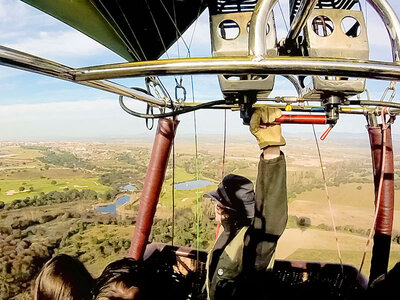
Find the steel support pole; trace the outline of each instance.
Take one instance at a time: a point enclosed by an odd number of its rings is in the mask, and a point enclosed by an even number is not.
[[[147,76],[151,75],[210,74],[227,74],[232,75],[253,74],[266,75],[270,74],[283,75],[311,75],[357,77],[396,81],[400,81],[400,63],[393,63],[337,58],[284,57],[274,57],[264,58],[257,60],[251,57],[234,56],[224,57],[171,59],[114,64],[76,69],[73,71],[75,78],[79,83],[91,80]]]
[[[162,107],[166,106],[164,101],[142,92],[110,81],[99,79],[101,80],[91,80],[80,82],[76,81],[73,74],[75,69],[40,57],[35,56],[3,46],[0,46],[0,65],[2,65],[53,77],[60,79],[69,81],[92,87],[109,92],[139,100],[144,102]]]
[[[289,43],[292,42],[297,39],[304,27],[315,6],[318,2],[318,0],[303,0],[300,5],[299,9],[292,23],[288,33],[286,39],[285,43]]]
[[[136,222],[134,233],[132,238],[128,256],[138,260],[143,258],[143,255],[146,248],[158,202],[167,167],[169,157],[175,134],[179,121],[165,118],[158,120],[158,126],[152,150],[152,152],[145,179],[144,186],[140,199],[139,209]]]
[[[378,208],[377,220],[375,226],[374,243],[372,251],[371,267],[370,272],[370,283],[379,276],[387,272],[390,252],[392,228],[393,226],[394,200],[394,172],[393,155],[391,129],[389,125],[386,131],[386,138],[385,147],[383,147],[383,135],[382,124],[377,127],[367,126],[370,141],[373,171],[374,176],[375,198],[375,206],[377,203],[379,186],[380,182],[382,163],[383,151],[385,151],[384,178],[382,187],[380,204]]]

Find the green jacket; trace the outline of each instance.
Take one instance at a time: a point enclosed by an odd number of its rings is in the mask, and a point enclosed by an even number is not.
[[[226,298],[231,298],[240,293],[240,282],[245,280],[247,274],[254,272],[272,269],[277,242],[286,227],[287,219],[286,164],[283,152],[279,157],[269,160],[265,160],[261,156],[259,164],[258,173],[255,191],[255,216],[251,226],[244,226],[238,230],[235,236],[224,245],[218,261],[214,270],[210,270],[210,265],[214,255],[215,249],[215,245],[208,255],[206,285],[208,299],[212,300]],[[216,244],[223,234],[222,232],[217,239]]]

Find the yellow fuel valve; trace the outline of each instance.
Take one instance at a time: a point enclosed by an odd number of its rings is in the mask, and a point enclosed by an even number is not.
[[[289,104],[288,103],[285,107],[285,111],[292,111],[292,106]]]

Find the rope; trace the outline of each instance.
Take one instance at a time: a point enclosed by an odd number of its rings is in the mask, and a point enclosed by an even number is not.
[[[199,188],[197,183],[196,188],[196,215],[195,213],[196,219],[196,269],[198,268],[199,264],[199,247],[200,231],[199,224],[200,220],[199,215]],[[196,113],[194,110],[193,115],[194,132],[195,152],[195,174],[196,182],[198,182],[199,178],[198,156],[198,145],[197,124]],[[193,76],[190,76],[191,80],[192,100],[193,104],[195,101]]]
[[[175,0],[171,0],[172,2],[173,13],[174,19],[174,23],[177,24],[177,20],[175,4]],[[177,32],[176,33],[177,52],[179,59],[180,57],[180,53],[179,40],[179,36]],[[182,75],[181,76],[182,78]]]
[[[201,11],[201,8],[203,4],[203,0],[201,0],[201,1],[197,15],[192,34],[189,44],[188,50],[190,50],[192,42],[193,42],[194,34],[195,33],[198,21]],[[188,57],[190,57],[190,51],[188,51]]]
[[[343,273],[343,265],[341,253],[339,244],[338,235],[336,230],[336,226],[333,211],[332,205],[329,194],[327,184],[326,178],[323,166],[321,154],[317,136],[315,131],[315,127],[313,123],[312,127],[318,153],[321,170],[323,179],[326,196],[328,202],[331,219],[334,233],[335,237],[337,250],[340,263],[342,271]]]
[[[172,140],[172,235],[171,245],[174,246],[174,242],[175,224],[175,125],[173,121],[173,133],[174,137]],[[175,120],[175,117],[172,119]]]
[[[160,31],[158,26],[151,9],[147,1],[148,0],[145,0],[147,7],[149,11],[151,17],[155,26],[161,42],[168,59],[169,59],[169,55],[168,54],[167,49],[164,42]],[[161,2],[162,4],[162,1]]]
[[[143,50],[141,45],[135,33],[131,27],[129,22],[128,21],[124,12],[119,3],[117,1],[117,5],[127,24],[130,29],[133,36],[142,54],[144,59],[147,60],[146,54]],[[121,29],[120,32],[123,37],[124,41],[125,42],[129,45],[129,49],[133,52],[131,52],[134,56],[137,61],[141,61],[142,60],[139,54],[138,54],[128,38],[127,38],[125,34]],[[112,20],[116,25],[116,22],[112,15],[103,3],[100,1],[101,6],[102,4],[103,9],[107,11],[108,15],[112,18]]]
[[[281,4],[278,0],[278,4],[279,6],[280,12],[282,16],[283,21],[287,31],[289,31],[289,29],[285,19],[283,11],[281,5]]]
[[[383,108],[381,112],[382,124],[382,146],[381,171],[379,184],[378,191],[378,195],[375,207],[375,212],[373,222],[370,231],[363,254],[359,270],[360,274],[365,261],[367,251],[371,240],[375,232],[375,228],[378,214],[381,200],[381,194],[383,185],[384,177],[384,168],[386,161],[386,150],[385,152],[387,137],[387,127],[388,127],[385,120],[386,108]]]
[[[226,145],[227,127],[227,117],[226,110],[224,110],[224,126],[223,143],[223,149],[222,166],[221,179],[225,178],[224,177],[225,169],[226,149]]]
[[[227,125],[227,118],[226,110],[224,110],[224,124],[223,143],[223,148],[222,163],[221,180],[224,178],[225,170],[226,149],[226,139],[227,133],[226,135]],[[221,223],[218,220],[216,230],[216,239],[218,238],[220,230]]]
[[[177,24],[174,21],[168,10],[162,0],[160,0],[160,4],[162,5],[164,9],[167,14],[167,15],[173,24],[176,30],[176,33],[179,34],[179,35],[183,42],[185,46],[188,50],[189,52],[189,48],[178,27],[177,28]],[[146,1],[147,3],[147,0]]]

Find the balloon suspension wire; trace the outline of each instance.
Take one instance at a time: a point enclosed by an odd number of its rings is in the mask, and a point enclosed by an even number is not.
[[[227,131],[227,113],[225,109],[224,111],[224,122],[223,141],[223,149],[222,160],[221,181],[224,177],[225,175],[225,171],[226,153],[226,149]],[[217,220],[216,235],[216,239],[218,238],[220,230],[221,223],[218,221]]]
[[[172,149],[172,187],[171,191],[172,195],[172,222],[171,245],[174,246],[175,226],[175,123],[173,122],[173,130]],[[173,120],[174,122],[176,118],[176,117],[174,117]]]
[[[375,211],[373,221],[371,226],[370,231],[364,250],[362,259],[360,265],[359,269],[359,273],[361,273],[363,266],[365,262],[366,256],[367,251],[373,236],[375,232],[375,228],[377,220],[380,205],[382,196],[382,191],[384,179],[385,169],[384,169],[386,162],[386,151],[387,135],[387,131],[388,125],[386,124],[385,115],[387,111],[384,107],[381,112],[382,126],[382,139],[381,162],[381,170],[378,190],[376,202],[375,207]]]
[[[164,49],[166,55],[169,60],[169,57],[167,49],[163,38],[156,20],[154,16],[147,0],[145,0],[145,2],[147,6],[149,12],[155,27],[161,43]]]
[[[227,131],[227,113],[225,109],[224,111],[224,124],[223,141],[223,149],[222,164],[221,179],[223,179],[225,175],[225,169],[226,153],[226,149]]]
[[[281,15],[285,26],[287,31],[289,31],[289,29],[284,15],[281,5],[281,4],[278,0],[278,4]]]
[[[201,8],[203,4],[203,0],[201,0],[201,1],[198,12],[197,13],[196,21],[194,22],[193,29],[189,44],[188,49],[188,57],[190,57],[191,53],[190,55],[190,50],[194,37],[194,35],[196,31],[197,25],[201,11]]]
[[[334,217],[333,208],[329,194],[328,189],[327,182],[326,178],[320,149],[317,136],[316,133],[314,124],[312,124],[312,127],[315,141],[318,153],[321,171],[324,184],[324,186],[326,197],[329,207],[330,215],[334,234],[335,238],[339,261],[341,266],[342,274],[343,272],[343,263],[340,248],[338,236],[336,228],[335,218]]]
[[[196,113],[194,110],[193,115],[194,135],[195,157],[195,169],[196,189],[195,194],[196,192],[196,211],[195,215],[196,223],[196,269],[198,269],[199,265],[199,255],[200,233],[200,229],[199,200],[199,189],[198,185],[199,177],[199,172],[198,149],[198,145],[197,122]],[[194,89],[194,85],[193,76],[190,76],[191,80],[192,100],[192,102],[195,102]]]
[[[175,0],[172,0],[173,15],[174,23],[175,24],[177,24],[177,20],[175,4]],[[176,39],[177,53],[179,58],[180,58],[180,54],[179,39],[179,35],[177,31],[176,32]]]
[[[148,2],[148,0],[145,0],[146,5],[155,27],[160,41],[164,49],[164,51],[168,59],[170,58],[168,52],[168,50],[165,43],[163,38],[159,27],[155,18],[153,14],[150,6]],[[161,83],[161,80],[156,75],[157,80]],[[175,14],[175,6],[173,6],[174,12]],[[164,7],[166,9],[164,5],[161,0],[161,3]],[[169,17],[171,18],[172,22],[174,22],[170,15]]]
[[[183,43],[187,50],[189,51],[189,47],[186,42],[182,34],[173,18],[167,8],[162,0],[160,0],[160,4],[163,6],[164,10],[172,23],[174,25],[176,33],[177,33],[182,40]]]

